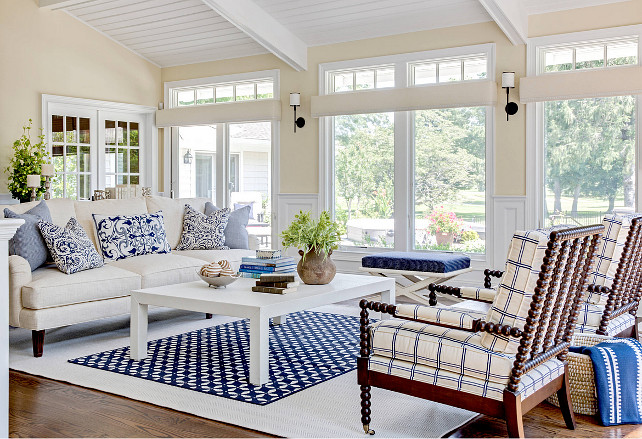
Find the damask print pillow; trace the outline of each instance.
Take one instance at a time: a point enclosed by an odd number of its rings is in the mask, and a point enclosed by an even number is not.
[[[167,240],[162,211],[151,214],[125,215],[110,216],[93,214],[98,244],[105,260],[112,261],[140,255],[158,253],[171,253],[171,248]]]
[[[212,212],[208,216],[194,209],[186,203],[181,238],[176,250],[212,249],[221,250],[226,250],[230,248],[225,245],[225,238],[224,231],[227,225],[230,214],[230,209],[226,208]]]
[[[94,247],[92,242],[76,219],[72,217],[64,228],[49,222],[43,221],[39,221],[38,226],[56,265],[60,271],[70,274],[85,270],[103,266],[103,260]]]

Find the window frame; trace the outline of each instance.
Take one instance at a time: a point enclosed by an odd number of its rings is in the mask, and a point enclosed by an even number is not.
[[[91,114],[90,126],[95,128],[96,132],[91,132],[91,196],[96,189],[105,189],[104,150],[101,149],[100,142],[104,140],[104,125],[102,130],[100,124],[104,119],[104,115],[117,113],[123,116],[130,116],[141,119],[144,126],[138,134],[143,140],[140,146],[140,155],[139,159],[143,165],[139,167],[140,179],[139,185],[151,187],[152,194],[158,194],[158,178],[159,174],[158,163],[158,132],[155,122],[156,107],[71,97],[46,94],[41,95],[42,126],[48,153],[52,154],[51,121],[52,115],[59,114],[67,115],[82,114]]]
[[[578,74],[598,70],[642,66],[642,25],[620,27],[532,38],[527,41],[527,76]],[[576,69],[558,72],[545,72],[542,53],[545,48],[558,45],[562,47],[581,46],[591,42],[597,42],[635,36],[638,38],[638,63],[622,66],[606,66],[598,68]],[[545,156],[544,139],[545,135],[544,102],[526,103],[526,162],[532,166],[526,166],[526,227],[531,228],[538,228],[544,225],[545,200]],[[636,120],[635,163],[636,181],[635,210],[639,211],[642,206],[642,153],[640,142],[642,126],[642,95],[637,94],[636,99]]]
[[[340,247],[334,254],[337,259],[351,261],[359,261],[364,254],[389,251],[430,252],[434,250],[418,250],[414,248],[415,239],[414,232],[415,223],[414,204],[414,118],[411,111],[394,112],[394,209],[395,241],[394,248],[356,248]],[[340,70],[348,70],[395,64],[395,87],[382,89],[414,87],[430,87],[444,85],[444,83],[411,85],[411,64],[429,60],[466,58],[472,55],[486,54],[487,68],[487,77],[484,81],[494,80],[495,75],[495,43],[484,44],[378,57],[319,64],[319,95],[335,94],[329,92],[328,74]],[[329,210],[333,216],[335,199],[334,186],[334,150],[333,145],[334,117],[319,117],[319,210]],[[494,254],[493,223],[495,124],[495,106],[486,106],[485,114],[486,156],[485,154],[486,182],[486,252],[482,254],[470,253],[471,260],[490,263]],[[353,91],[355,93],[367,92],[376,93],[379,88]]]

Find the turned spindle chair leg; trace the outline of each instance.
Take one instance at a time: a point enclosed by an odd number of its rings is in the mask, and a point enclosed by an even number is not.
[[[369,428],[369,425],[371,420],[370,416],[371,412],[371,402],[370,400],[371,396],[370,391],[372,386],[360,386],[361,392],[361,419],[363,427],[365,433],[369,435],[374,435],[375,432]]]

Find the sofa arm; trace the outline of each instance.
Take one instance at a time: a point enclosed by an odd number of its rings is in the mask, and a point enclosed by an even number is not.
[[[32,273],[30,265],[27,260],[20,256],[12,255],[8,257],[9,267],[9,315],[10,325],[15,326],[19,326],[19,316],[23,307],[21,293],[22,287],[26,285],[32,281]]]
[[[478,321],[480,320],[465,311],[431,306],[402,304],[396,306],[395,317],[414,321],[470,331],[475,330]]]
[[[258,250],[259,248],[259,239],[258,235],[248,234],[248,239],[249,249],[252,250]]]

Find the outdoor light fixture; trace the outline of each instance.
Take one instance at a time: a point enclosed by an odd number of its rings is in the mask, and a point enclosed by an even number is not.
[[[294,131],[296,134],[296,127],[301,128],[305,126],[305,119],[301,117],[297,118],[296,115],[296,110],[299,105],[300,107],[300,93],[290,93],[290,104],[294,109]]]
[[[184,160],[184,164],[190,165],[191,164],[192,164],[193,157],[189,149],[188,149],[183,158]]]
[[[518,107],[517,103],[509,101],[509,89],[515,87],[515,72],[502,72],[502,88],[506,88],[507,102],[505,109],[507,116],[507,121],[509,120],[509,116],[517,113]]]

